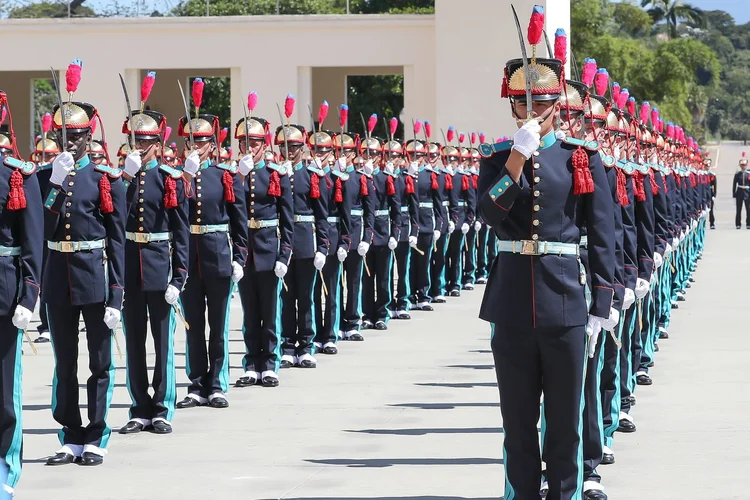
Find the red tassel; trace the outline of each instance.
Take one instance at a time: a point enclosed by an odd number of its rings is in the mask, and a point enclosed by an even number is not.
[[[178,206],[177,200],[176,185],[176,181],[170,175],[165,179],[164,186],[164,206],[166,209],[175,208]]]
[[[619,168],[616,168],[617,179],[616,192],[619,202],[622,207],[625,207],[629,205],[629,199],[627,193],[626,180],[626,176],[623,170]]]
[[[222,183],[224,187],[224,201],[235,203],[235,196],[233,188],[233,184],[234,180],[232,175],[227,171],[225,170],[222,176]]]
[[[501,98],[508,98],[508,93],[509,87],[508,80],[507,76],[503,78],[501,92]]]
[[[336,181],[335,185],[334,200],[335,202],[339,203],[343,202],[342,187],[342,183],[341,178],[337,178]]]
[[[690,176],[690,182],[692,187],[696,187],[697,185],[697,181],[696,177],[694,173],[691,173]]]
[[[387,195],[392,196],[396,194],[396,192],[393,177],[389,175],[388,175],[386,180],[387,188]]]
[[[654,175],[655,174],[653,174],[649,176],[652,193],[653,195],[657,195],[659,192],[659,187],[655,180]]]
[[[114,211],[113,203],[111,193],[111,185],[109,180],[106,175],[102,175],[99,182],[100,198],[100,208],[102,213],[106,214],[113,213]]]
[[[473,188],[476,189],[478,188],[478,175],[472,175],[472,180]]]
[[[446,174],[445,184],[446,190],[453,190],[454,187],[453,182],[453,176],[450,174]]]
[[[668,193],[668,183],[665,176],[663,178],[663,185],[665,194]]]
[[[679,188],[683,187],[681,185],[681,179],[679,175],[675,174],[674,175],[677,187]]]
[[[361,175],[360,178],[360,193],[362,196],[366,196],[369,194],[367,182],[367,178],[365,175]]]
[[[642,202],[646,200],[643,175],[639,172],[633,172],[633,181],[634,195],[636,200]]]
[[[270,196],[279,197],[281,196],[280,181],[280,177],[278,172],[274,170],[271,174],[269,183],[268,194]]]
[[[469,188],[469,179],[467,175],[462,175],[462,191],[467,191]]]
[[[18,210],[26,208],[27,204],[23,186],[24,182],[22,174],[18,170],[14,170],[10,178],[10,188],[8,197],[7,210]]]
[[[312,172],[310,182],[311,187],[310,191],[310,195],[309,195],[311,199],[320,199],[320,189],[319,184],[320,180],[318,175]]]
[[[594,192],[594,186],[589,165],[589,160],[588,155],[582,148],[578,148],[573,152],[572,159],[572,163],[574,170],[574,195],[588,194]]]
[[[407,194],[413,194],[415,193],[414,180],[409,174],[405,178],[405,189]]]
[[[437,190],[439,187],[438,183],[437,174],[434,172],[432,172],[431,177],[431,189],[433,190]]]

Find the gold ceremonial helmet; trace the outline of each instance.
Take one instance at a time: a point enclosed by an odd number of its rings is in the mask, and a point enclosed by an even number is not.
[[[649,130],[644,130],[640,138],[641,144],[650,144],[651,142],[651,134]]]
[[[170,161],[175,159],[176,155],[176,153],[174,149],[169,145],[165,145],[163,150],[163,154],[162,155],[165,160],[169,160]]]
[[[359,151],[363,153],[368,150],[372,153],[381,153],[383,150],[383,145],[379,139],[374,137],[370,137],[360,142]]]
[[[208,141],[214,138],[219,126],[219,120],[217,116],[208,114],[201,114],[196,118],[192,118],[188,121],[187,117],[181,117],[179,121],[178,132],[179,137],[189,138],[191,129],[193,138],[197,141],[202,142]]]
[[[36,142],[34,153],[37,154],[45,153],[46,154],[51,154],[55,155],[61,153],[57,142],[51,139],[47,138],[48,139],[42,139]]]
[[[261,140],[265,139],[270,126],[269,122],[263,118],[258,117],[248,118],[247,123],[244,118],[240,119],[236,124],[234,137],[238,140],[247,136],[250,139]]]
[[[269,149],[265,151],[264,156],[264,160],[267,162],[275,163],[276,161],[275,153],[270,149]]]
[[[221,148],[219,154],[220,161],[221,160],[230,160],[231,156],[230,148]]]
[[[404,150],[409,158],[422,157],[427,155],[426,151],[425,146],[423,142],[419,140],[408,140],[405,145]]]
[[[95,107],[88,103],[71,101],[63,103],[63,108],[65,120],[65,125],[67,130],[76,131],[82,131],[92,128],[94,120],[98,113]],[[62,128],[62,118],[59,105],[55,105],[53,109],[53,118],[52,125],[53,129],[58,130]]]
[[[472,160],[479,160],[480,158],[480,154],[477,148],[471,148],[470,151]]]
[[[301,125],[291,124],[289,125],[277,127],[275,134],[275,145],[279,146],[285,144],[285,143],[299,145],[305,144],[307,135],[305,129]]]
[[[404,151],[404,148],[400,141],[394,139],[387,142],[384,146],[383,151],[392,155],[402,155]],[[422,154],[424,154],[424,146],[420,143]]]
[[[619,121],[617,114],[611,111],[607,115],[606,124],[605,126],[607,131],[618,133],[616,132],[620,132]]]
[[[332,151],[334,146],[333,132],[329,131],[318,131],[308,137],[308,146],[311,151],[325,153]],[[345,135],[344,143],[346,148],[348,148],[351,137]],[[353,141],[352,144],[352,149],[353,147]]]
[[[460,147],[460,156],[462,160],[470,159],[471,157],[471,155],[468,149],[464,147]]]
[[[359,166],[361,166],[365,164],[366,162],[365,158],[361,156],[357,156],[353,161],[353,164]]]
[[[596,95],[590,95],[589,99],[587,99],[585,107],[585,114],[588,116],[593,116],[593,120],[606,121],[608,116],[607,109],[608,102],[604,97]]]
[[[12,142],[9,137],[9,136],[2,133],[0,133],[0,148],[5,149],[12,149]]]
[[[430,142],[428,146],[428,153],[431,155],[439,155],[441,150],[441,146],[440,143],[434,142]]]
[[[102,143],[97,140],[95,140],[90,143],[87,153],[93,158],[104,158],[106,155],[104,147]]]
[[[130,151],[130,149],[127,143],[123,143],[120,147],[117,154],[118,157],[124,157],[128,155]]]
[[[343,134],[335,134],[331,133],[332,143],[332,147],[338,150],[343,148],[344,151],[349,151],[358,149],[359,137],[357,134],[353,134],[346,132]]]
[[[565,87],[560,96],[560,101],[564,110],[574,111],[583,111],[584,107],[583,98],[586,94],[586,87],[583,83],[571,80],[566,80]]]
[[[460,158],[460,154],[459,150],[455,147],[450,145],[442,148],[442,155],[450,160],[459,160]]]
[[[666,143],[664,137],[660,134],[656,134],[656,146],[663,149]]]
[[[532,94],[532,100],[545,101],[558,99],[562,91],[562,87],[560,79],[562,66],[562,62],[557,59],[547,59],[538,58],[528,59]],[[503,97],[509,97],[513,99],[521,99],[526,97],[526,77],[523,59],[513,59],[506,63],[503,85]]]
[[[157,111],[149,110],[143,111],[135,110],[131,112],[130,117],[125,119],[122,126],[122,133],[129,136],[132,127],[134,135],[138,138],[145,139],[160,139],[163,130],[166,126],[166,118],[164,114]]]

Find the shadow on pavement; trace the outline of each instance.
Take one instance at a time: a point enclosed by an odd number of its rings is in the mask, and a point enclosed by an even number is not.
[[[38,411],[51,410],[51,404],[27,404],[23,406],[23,411]],[[116,409],[125,409],[130,408],[131,404],[119,403],[111,403],[109,408]],[[80,408],[85,412],[87,407],[85,405]]]
[[[470,365],[463,364],[459,365],[449,365],[445,367],[448,368],[463,368],[467,369],[486,370],[494,370],[494,365],[490,364],[491,365]]]
[[[390,429],[374,429],[352,430],[346,430],[345,432],[372,434],[379,435],[387,435],[418,436],[432,434],[503,434],[503,427],[489,427],[487,428],[434,428]]]
[[[352,467],[373,468],[381,468],[402,465],[417,465],[421,466],[428,465],[492,465],[503,464],[503,459],[493,458],[476,457],[472,458],[420,458],[398,459],[308,459],[306,462],[322,465],[328,465]],[[392,497],[395,498],[452,498],[454,497]],[[325,497],[329,500],[334,500],[330,497]]]
[[[432,387],[455,388],[463,388],[486,387],[497,387],[497,382],[476,382],[474,383],[416,383],[417,386]]]
[[[293,498],[289,497],[285,497],[284,500],[502,500],[502,498],[492,497],[473,498],[468,497],[446,496],[390,496],[386,497],[297,497]],[[270,500],[277,500],[275,499],[267,499]]]
[[[465,402],[463,403],[406,403],[387,405],[393,407],[412,408],[416,409],[439,410],[444,409],[467,408],[501,407],[499,402],[483,402],[469,403]]]

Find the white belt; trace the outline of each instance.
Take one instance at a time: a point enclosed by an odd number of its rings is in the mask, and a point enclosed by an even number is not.
[[[80,251],[86,251],[96,249],[101,249],[106,247],[106,240],[100,239],[101,240],[83,241],[64,241],[60,242],[54,241],[47,241],[47,247],[52,250],[63,253],[72,253]]]
[[[389,210],[377,210],[373,213],[376,217],[380,217],[389,216]]]
[[[262,220],[258,220],[254,218],[249,219],[247,224],[248,228],[253,229],[260,229],[265,228],[276,227],[280,224],[278,219]]]
[[[548,242],[532,240],[510,241],[504,241],[502,240],[498,242],[498,251],[502,252],[519,254],[524,255],[544,255],[548,254],[555,255],[561,255],[580,256],[579,245],[572,243]]]
[[[294,215],[294,222],[297,223],[314,223],[315,219],[314,215]]]
[[[420,208],[432,208],[434,207],[433,202],[420,202],[419,205]]]
[[[154,242],[167,241],[171,239],[172,237],[171,233],[167,232],[153,233],[131,232],[126,232],[126,239],[138,243],[147,243]]]

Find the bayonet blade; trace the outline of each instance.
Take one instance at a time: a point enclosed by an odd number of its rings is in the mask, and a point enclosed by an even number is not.
[[[532,81],[530,71],[530,67],[527,56],[524,37],[516,11],[513,5],[511,3],[511,7],[513,15],[519,38],[525,76],[526,95],[527,113],[526,121],[528,122],[533,117],[532,102]]]
[[[56,90],[58,102],[59,110],[61,117],[61,125],[62,145],[61,145],[63,152],[67,152],[67,133],[65,115],[61,95],[58,77],[56,71],[50,67],[52,74],[53,82]]]
[[[192,121],[190,116],[189,103],[186,99],[185,94],[183,88],[179,79],[178,80],[178,84],[186,114],[186,118],[188,122],[189,135],[191,150],[195,149],[195,144],[193,132]]]
[[[284,135],[285,157],[285,161],[291,161],[289,157],[288,141],[287,134],[286,126],[284,125],[283,116],[280,107],[278,103],[276,103],[277,110],[279,115],[281,125],[281,129]]]
[[[126,106],[126,116],[128,117],[130,133],[131,142],[130,143],[130,150],[131,152],[135,150],[135,136],[133,126],[132,113],[132,109],[126,85],[124,79],[122,75],[118,73],[124,94]]]

